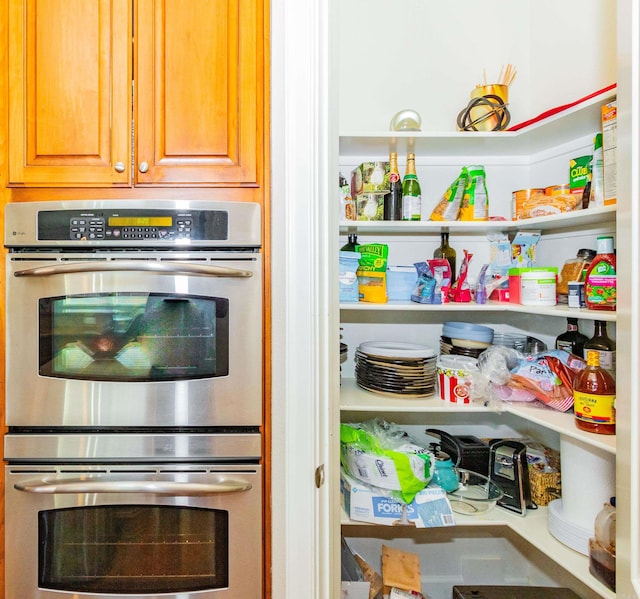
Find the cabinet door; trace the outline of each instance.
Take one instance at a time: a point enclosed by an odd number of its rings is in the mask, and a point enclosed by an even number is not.
[[[135,184],[182,183],[222,186],[257,186],[260,175],[263,137],[262,132],[263,106],[263,0],[140,0],[136,3],[135,24],[136,31],[135,86]]]
[[[129,184],[130,179],[131,0],[9,0],[9,184],[31,186],[65,186]]]

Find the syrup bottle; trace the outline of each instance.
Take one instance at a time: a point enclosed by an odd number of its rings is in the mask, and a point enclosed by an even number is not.
[[[616,385],[615,380],[607,371],[600,367],[598,351],[587,350],[587,366],[575,376],[573,387],[574,409],[576,428],[590,432],[601,434],[615,434],[616,430],[615,419],[615,407]]]

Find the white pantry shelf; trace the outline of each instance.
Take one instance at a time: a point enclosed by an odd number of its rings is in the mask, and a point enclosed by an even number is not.
[[[548,507],[541,507],[536,510],[528,510],[524,517],[513,514],[501,508],[496,508],[481,516],[469,516],[455,515],[456,526],[507,527],[528,543],[546,555],[564,569],[570,572],[590,588],[607,599],[615,599],[616,594],[589,573],[589,562],[588,557],[568,547],[553,537],[547,530]],[[349,518],[342,508],[342,526],[377,526],[377,525],[354,521]]]
[[[514,402],[504,402],[500,411],[479,403],[464,405],[457,405],[442,401],[437,394],[427,397],[410,399],[373,393],[360,388],[354,379],[345,377],[341,379],[340,398],[340,410],[344,413],[351,412],[374,413],[380,415],[385,414],[392,418],[394,414],[425,414],[434,413],[450,415],[454,418],[471,413],[508,413],[527,421],[554,431],[565,437],[575,439],[593,448],[612,454],[616,454],[616,436],[590,433],[576,428],[573,412],[563,413],[549,408],[545,408],[540,404],[530,405]],[[416,423],[419,423],[419,418],[415,417]]]
[[[449,318],[448,314],[455,315],[460,312],[472,313],[508,312],[566,318],[571,317],[586,320],[599,320],[610,322],[616,322],[616,311],[604,311],[570,308],[566,304],[547,307],[528,306],[503,302],[490,301],[484,304],[478,304],[474,302],[461,303],[451,302],[444,304],[422,304],[410,301],[390,301],[385,303],[357,302],[347,302],[339,304],[341,312],[355,311],[372,312],[423,312],[438,313],[442,315],[444,319]]]
[[[380,131],[373,132],[351,131],[344,131],[340,134],[339,145],[339,152],[342,159],[353,157],[372,159],[386,159],[390,151],[395,151],[402,155],[412,151],[422,157],[463,156],[473,155],[522,157],[527,158],[551,147],[564,145],[580,136],[595,134],[600,128],[601,118],[601,106],[616,98],[616,89],[604,91],[583,102],[516,131],[482,132],[440,131],[408,132]]]
[[[361,234],[404,234],[408,235],[425,234],[439,235],[443,230],[458,234],[479,235],[498,232],[513,232],[521,230],[561,231],[592,226],[600,227],[605,224],[615,224],[616,216],[616,205],[599,208],[591,208],[559,214],[514,221],[508,220],[501,221],[495,220],[474,222],[468,221],[340,221],[340,232],[344,234],[354,232]]]

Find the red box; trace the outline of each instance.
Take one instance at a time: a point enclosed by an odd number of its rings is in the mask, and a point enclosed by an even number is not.
[[[498,288],[493,290],[489,298],[490,300],[507,303],[510,301],[510,292],[509,288]]]

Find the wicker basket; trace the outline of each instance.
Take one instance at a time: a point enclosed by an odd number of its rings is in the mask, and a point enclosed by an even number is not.
[[[549,464],[553,469],[553,471],[544,471],[533,466],[529,468],[529,474],[532,500],[539,506],[545,506],[555,499],[559,498],[561,493],[560,455],[557,451],[545,448]]]

